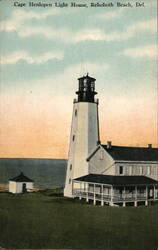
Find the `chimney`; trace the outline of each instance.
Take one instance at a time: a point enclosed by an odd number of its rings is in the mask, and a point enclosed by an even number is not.
[[[152,148],[152,144],[148,144],[148,148]]]
[[[112,142],[111,141],[107,141],[107,149],[111,149],[112,145]]]

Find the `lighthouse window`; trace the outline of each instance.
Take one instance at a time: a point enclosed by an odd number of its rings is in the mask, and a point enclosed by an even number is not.
[[[120,166],[119,169],[119,173],[120,175],[123,174],[123,166]]]
[[[77,108],[75,111],[75,116],[77,116]]]
[[[88,80],[84,79],[84,84],[83,82],[84,90],[88,89],[87,88],[87,81]]]
[[[70,164],[70,170],[72,170],[72,164]]]
[[[94,91],[94,86],[95,86],[94,82],[91,82],[91,90]]]
[[[74,134],[72,140],[74,141],[75,140],[75,136]]]
[[[69,185],[71,182],[71,177],[69,180]]]

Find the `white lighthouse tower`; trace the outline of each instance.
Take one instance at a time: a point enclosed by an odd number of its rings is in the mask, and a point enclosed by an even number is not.
[[[89,155],[96,147],[100,143],[99,132],[98,106],[98,101],[94,98],[97,93],[95,90],[95,83],[96,79],[91,77],[87,75],[82,77],[78,79],[79,83],[79,87],[76,93],[78,98],[74,100],[73,109],[72,121],[71,130],[69,151],[67,169],[65,187],[64,192],[64,196],[69,197],[73,197],[72,190],[72,180],[79,177],[89,174],[89,164],[86,160]]]

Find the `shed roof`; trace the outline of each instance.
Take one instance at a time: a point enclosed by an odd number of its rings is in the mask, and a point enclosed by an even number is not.
[[[15,177],[10,179],[10,181],[21,182],[34,182],[34,181],[23,174],[23,172],[21,172],[20,175],[19,175]]]
[[[114,160],[118,160],[133,161],[158,161],[158,148],[137,147],[119,146],[113,146],[112,144],[111,148],[107,148],[107,145],[101,145],[111,156]]]
[[[106,175],[92,174],[88,174],[90,175],[83,176],[75,179],[76,181],[87,182],[91,182],[105,184],[116,185],[114,186],[121,185],[140,185],[144,184],[145,185],[154,184],[158,184],[158,181],[155,180],[145,176],[118,176]]]

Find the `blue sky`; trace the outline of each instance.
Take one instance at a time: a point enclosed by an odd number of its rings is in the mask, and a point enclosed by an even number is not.
[[[0,27],[1,43],[1,111],[0,116],[2,121],[1,136],[2,143],[1,147],[2,155],[21,156],[22,151],[25,157],[33,156],[42,157],[60,157],[62,151],[67,152],[72,106],[72,102],[77,85],[77,78],[88,72],[97,79],[96,85],[100,100],[100,121],[103,140],[110,139],[117,144],[144,144],[148,142],[157,145],[157,103],[156,92],[157,88],[156,77],[156,57],[157,53],[156,42],[156,1],[145,1],[145,7],[135,7],[135,1],[131,0],[132,8],[125,7],[101,8],[58,8],[54,7],[50,8],[26,7],[22,8],[13,6],[13,1],[0,1],[3,10]],[[28,148],[33,144],[25,138],[32,133],[32,138],[44,141],[44,146],[39,149],[35,142],[31,154]],[[41,119],[45,116],[44,127],[46,138],[36,128],[41,126]],[[16,140],[16,150],[12,150],[8,143]],[[59,131],[55,130],[56,136],[54,136],[54,119],[59,125]],[[33,120],[32,126],[24,120],[23,113],[25,113],[28,121]],[[55,147],[59,134],[61,136],[59,145]],[[130,128],[130,125],[135,118],[136,122]],[[52,148],[54,149],[58,153],[52,154]],[[110,126],[115,120],[117,125]],[[54,3],[54,1],[41,1],[49,3]],[[61,132],[65,128],[65,135]],[[124,125],[124,134],[121,130]],[[89,7],[90,1],[86,1]],[[62,126],[64,120],[66,125]],[[27,136],[24,129],[28,131]],[[139,132],[142,131],[142,138]]]

